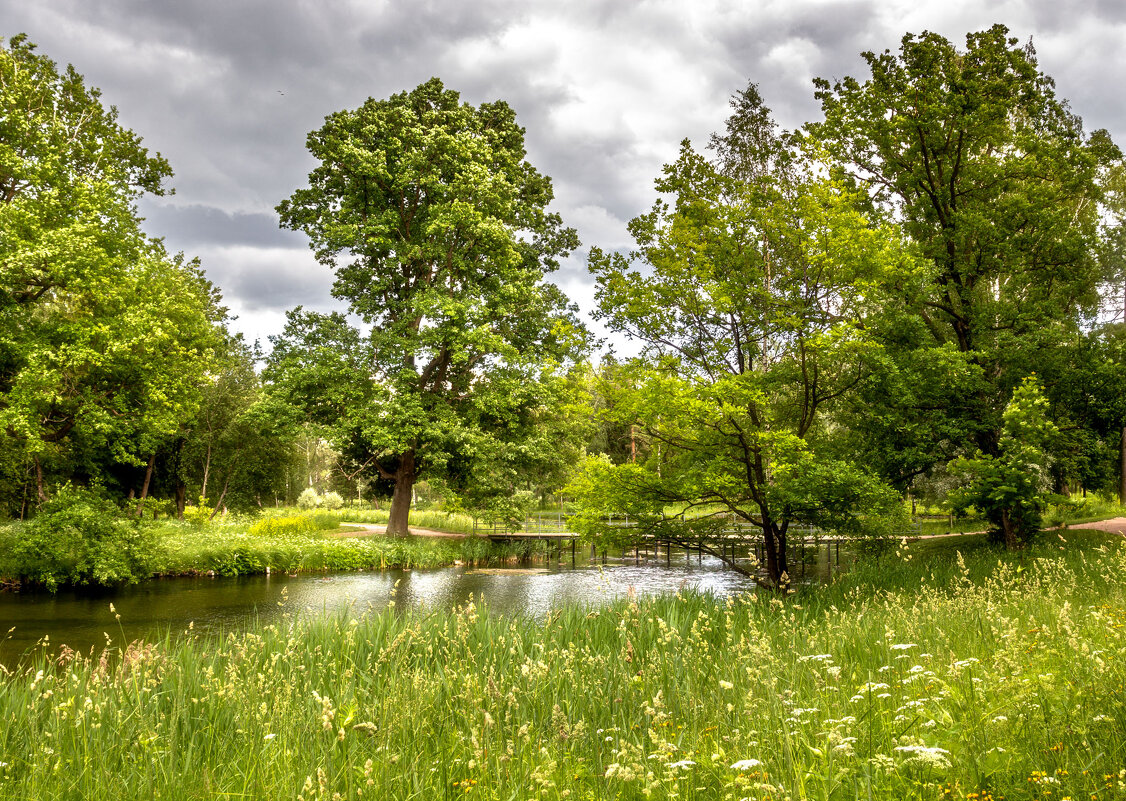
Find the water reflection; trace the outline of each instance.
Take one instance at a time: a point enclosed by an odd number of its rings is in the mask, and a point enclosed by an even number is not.
[[[555,566],[524,569],[478,569],[458,567],[429,570],[388,570],[384,572],[288,576],[282,575],[235,578],[189,578],[156,580],[125,590],[18,594],[0,594],[0,633],[16,628],[0,646],[0,662],[10,666],[46,635],[53,653],[63,644],[85,653],[101,650],[109,637],[116,646],[134,639],[181,635],[191,623],[197,632],[222,632],[237,630],[256,620],[262,624],[280,621],[284,613],[296,616],[337,612],[351,603],[358,610],[383,610],[393,598],[397,609],[452,608],[473,599],[485,602],[493,613],[544,616],[555,606],[566,603],[601,604],[628,593],[631,587],[639,594],[674,592],[685,587],[722,596],[752,589],[755,582],[723,566],[720,560],[706,557],[699,563],[675,565],[623,563],[592,567]],[[120,617],[117,621],[108,608],[111,601]]]

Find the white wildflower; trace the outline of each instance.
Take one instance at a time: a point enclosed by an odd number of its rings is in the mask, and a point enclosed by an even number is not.
[[[748,771],[754,768],[758,767],[762,764],[759,760],[751,758],[753,759],[744,759],[736,762],[730,766],[732,770],[741,771]]]

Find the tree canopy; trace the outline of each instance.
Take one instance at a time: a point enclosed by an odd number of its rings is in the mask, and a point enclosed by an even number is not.
[[[355,329],[341,316],[293,312],[284,334],[276,339],[270,376],[281,385],[314,387],[305,397],[311,408],[334,405],[343,415],[333,427],[338,439],[358,445],[382,476],[395,482],[389,531],[405,533],[412,486],[418,475],[446,468],[455,453],[475,457],[485,454],[522,408],[543,400],[511,391],[519,385],[545,380],[583,351],[586,337],[560,290],[543,279],[577,243],[576,235],[547,209],[553,197],[550,181],[525,160],[523,133],[510,106],[500,101],[472,107],[434,78],[415,89],[331,115],[308,139],[309,151],[321,164],[310,173],[309,184],[278,205],[282,226],[305,232],[318,259],[336,272],[333,295],[347,302],[366,330]],[[326,371],[297,355],[314,349],[347,369],[319,386],[303,377],[284,377],[303,370]]]
[[[0,454],[9,504],[31,470],[39,501],[45,499],[51,479],[114,484],[117,467],[143,465],[199,403],[198,392],[225,317],[216,292],[197,264],[170,255],[143,234],[133,203],[142,192],[161,194],[171,169],[161,156],[148,154],[137,135],[118,125],[116,109],[103,107],[98,90],[88,88],[72,66],[62,72],[20,35],[0,50]]]
[[[928,448],[936,460],[953,455],[949,443],[967,435],[987,454],[998,452],[1002,411],[1013,391],[1043,361],[1045,352],[1071,345],[1082,326],[1090,325],[1098,305],[1100,205],[1105,193],[1100,177],[1121,156],[1104,130],[1086,136],[1081,122],[1055,94],[1053,80],[1040,70],[1031,43],[1023,46],[1000,25],[967,36],[964,51],[936,33],[905,34],[898,52],[863,53],[870,74],[866,79],[816,80],[825,120],[806,127],[813,143],[824,151],[837,176],[866,193],[871,209],[899,226],[934,268],[928,291],[911,304],[915,337],[896,331],[900,349],[953,347],[967,368],[940,402],[951,414],[926,426],[938,435]]]
[[[778,132],[753,86],[736,96],[726,133],[713,139],[714,158],[709,160],[685,141],[677,161],[666,167],[656,189],[671,198],[629,224],[639,247],[627,256],[592,249],[590,267],[598,282],[599,315],[611,326],[645,345],[636,380],[618,398],[617,408],[642,428],[655,449],[648,472],[634,464],[601,468],[599,481],[579,484],[589,519],[618,503],[655,530],[672,525],[664,516],[665,506],[686,504],[733,516],[761,531],[770,579],[779,584],[787,573],[786,542],[791,523],[802,522],[860,529],[862,512],[874,512],[896,499],[879,481],[835,454],[828,412],[862,382],[882,357],[880,346],[861,325],[867,316],[879,313],[887,285],[919,280],[915,262],[893,229],[870,225],[847,189],[818,177],[788,136]]]

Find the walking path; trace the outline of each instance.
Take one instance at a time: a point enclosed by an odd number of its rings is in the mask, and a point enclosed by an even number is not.
[[[1112,533],[1117,533],[1121,535],[1126,535],[1126,517],[1117,517],[1111,519],[1078,524],[1069,525],[1068,529],[1082,529],[1097,530]]]
[[[377,524],[341,522],[340,526],[346,526],[355,529],[334,534],[339,538],[348,538],[365,537],[371,535],[382,535],[386,533],[386,524]],[[457,539],[464,539],[467,534],[422,528],[411,526],[410,531],[411,536]]]

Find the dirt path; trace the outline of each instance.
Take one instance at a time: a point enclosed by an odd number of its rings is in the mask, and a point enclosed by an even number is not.
[[[1126,535],[1126,517],[1117,517],[1111,519],[1078,524],[1069,525],[1068,529],[1082,529],[1095,530]]]
[[[347,527],[349,530],[336,533],[334,536],[341,538],[351,538],[364,537],[372,535],[382,535],[386,533],[386,524],[347,523],[342,521],[341,526]],[[462,539],[466,537],[465,533],[450,532],[414,527],[410,527],[410,535],[415,536],[454,539]]]

